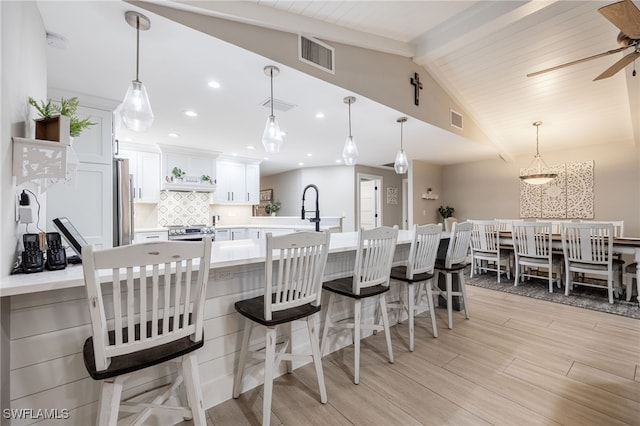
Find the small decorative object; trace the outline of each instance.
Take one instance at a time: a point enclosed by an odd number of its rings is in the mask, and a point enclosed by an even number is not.
[[[29,96],[29,104],[33,106],[38,112],[41,118],[36,120],[36,139],[53,140],[60,141],[65,139],[63,133],[68,125],[68,135],[73,138],[78,137],[86,129],[91,126],[97,124],[90,121],[91,117],[80,118],[76,115],[79,105],[79,101],[77,97],[73,97],[68,99],[61,98],[59,105],[52,103],[51,99],[47,100],[47,104],[43,101],[38,102]]]
[[[273,189],[268,189],[264,190],[261,190],[259,196],[260,194],[260,201],[271,201],[273,198]]]
[[[182,179],[186,173],[182,169],[178,167],[174,167],[172,170],[172,172],[173,176],[177,179]]]
[[[211,184],[214,183],[209,175],[203,175],[202,174],[201,179],[203,182],[207,182]]]
[[[398,188],[388,187],[387,190],[387,204],[397,204],[398,202]]]
[[[438,209],[439,214],[444,218],[442,219],[446,219],[453,216],[454,212],[454,208],[449,206],[443,207],[445,206],[440,206]]]
[[[279,201],[275,202],[270,201],[270,202],[266,204],[265,208],[265,212],[270,215],[275,216],[277,211],[281,208],[281,204]]]
[[[410,84],[415,87],[414,88],[414,103],[417,107],[419,104],[419,91],[423,89],[422,81],[421,83],[420,80],[419,75],[418,73],[414,73],[414,77],[410,77]]]

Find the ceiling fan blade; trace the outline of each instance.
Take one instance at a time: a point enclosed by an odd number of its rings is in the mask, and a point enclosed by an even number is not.
[[[640,39],[640,11],[631,0],[624,0],[599,8],[598,10],[601,14],[624,33],[624,34],[632,39]]]
[[[637,50],[623,57],[593,80],[595,81],[611,77],[619,71],[626,67],[629,64],[640,57],[640,51]]]
[[[595,59],[613,54],[618,53],[626,49],[631,46],[624,46],[619,48],[588,57],[587,57],[570,62],[535,72],[533,73],[527,74],[527,77],[531,77],[539,75],[545,73],[553,71],[566,67],[585,62]]]

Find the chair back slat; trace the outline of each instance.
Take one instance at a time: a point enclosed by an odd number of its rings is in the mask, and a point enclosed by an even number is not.
[[[512,232],[514,251],[516,255],[521,256],[535,258],[548,259],[552,254],[552,222],[521,222],[513,224]]]
[[[445,267],[450,268],[454,265],[465,262],[470,245],[471,236],[473,225],[471,222],[463,222],[461,223],[455,223],[452,228],[450,240],[447,251],[447,254],[445,260]]]
[[[266,282],[264,298],[265,319],[271,320],[274,312],[308,304],[320,305],[322,279],[327,260],[330,235],[329,231],[319,232],[301,232],[278,236],[272,236],[270,232],[266,234],[266,243],[265,278]],[[277,261],[277,268],[273,267]]]
[[[412,241],[407,262],[407,278],[412,279],[415,274],[433,273],[436,258],[442,233],[442,224],[430,224],[421,226],[414,225],[413,232]]]
[[[202,339],[203,306],[211,259],[211,240],[205,238],[203,242],[159,242],[119,247],[97,251],[91,246],[83,247],[83,267],[91,317],[96,365],[98,371],[106,370],[112,357],[134,352],[189,336],[196,342]],[[192,281],[191,273],[194,258],[199,260],[198,278]],[[101,282],[101,271],[110,271],[111,282]],[[197,290],[191,300],[191,285]],[[195,307],[191,313],[191,303]]]
[[[353,284],[352,291],[356,294],[360,294],[360,289],[377,285],[389,286],[390,272],[398,236],[398,227],[383,227],[385,226],[367,230],[361,228],[358,233],[358,246],[356,254],[356,259],[353,277]]]
[[[605,265],[611,265],[613,257],[613,239],[615,234],[614,225],[610,223],[602,223],[593,222],[589,223],[567,223],[563,225],[562,234],[563,251],[567,261],[572,262],[587,263]]]

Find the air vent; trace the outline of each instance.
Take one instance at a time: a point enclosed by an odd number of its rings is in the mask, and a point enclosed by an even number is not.
[[[296,106],[295,104],[291,104],[274,98],[273,102],[273,106],[274,110],[285,112],[295,107]],[[260,104],[263,106],[267,108],[271,108],[271,98],[267,98]]]
[[[314,38],[300,35],[299,38],[299,60],[303,62],[321,69],[333,74],[335,74],[334,56],[335,52],[334,48]]]
[[[463,130],[463,115],[453,110],[450,110],[450,125],[460,130]]]

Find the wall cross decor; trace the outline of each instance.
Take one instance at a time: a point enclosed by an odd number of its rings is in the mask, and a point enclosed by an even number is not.
[[[419,105],[419,92],[423,87],[423,86],[419,79],[419,75],[418,73],[414,73],[414,78],[413,76],[410,80],[411,85],[414,86],[414,103],[416,106]]]

